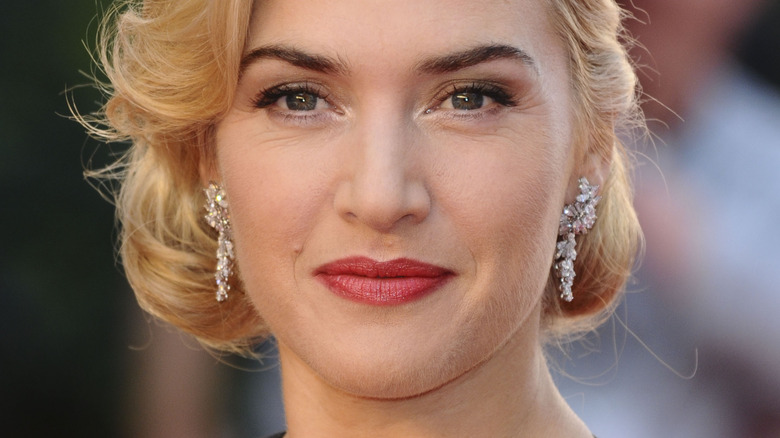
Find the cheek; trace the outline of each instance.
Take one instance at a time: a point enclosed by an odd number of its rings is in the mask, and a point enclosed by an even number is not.
[[[285,285],[294,284],[294,265],[297,255],[302,251],[308,236],[324,209],[330,195],[326,190],[327,184],[322,181],[323,172],[313,168],[307,160],[305,151],[297,152],[285,149],[251,132],[241,131],[242,125],[237,124],[227,129],[217,130],[218,160],[221,180],[227,192],[239,268],[242,277],[249,290],[266,290],[269,281],[280,281]]]
[[[463,234],[470,237],[476,251],[498,251],[506,256],[519,257],[525,251],[517,251],[518,246],[534,250],[538,256],[539,245],[546,249],[555,238],[558,218],[568,178],[565,171],[568,165],[567,159],[569,148],[565,141],[552,141],[548,136],[528,130],[523,132],[504,133],[504,137],[473,145],[474,154],[460,154],[464,158],[456,161],[448,169],[440,184],[442,190],[450,195],[441,198],[445,215],[453,217]]]
[[[259,163],[253,159],[224,165],[222,175],[229,198],[231,218],[238,246],[245,242],[250,242],[254,245],[277,245],[282,242],[293,247],[299,243],[300,235],[305,228],[303,222],[310,216],[305,210],[314,206],[308,199],[300,196],[302,180],[297,178],[295,173],[282,172],[279,164]]]
[[[447,174],[448,178],[442,182],[450,196],[442,200],[442,207],[458,229],[457,233],[466,238],[476,264],[475,273],[478,284],[475,289],[491,293],[493,321],[506,321],[513,324],[539,301],[549,274],[557,233],[557,225],[568,180],[565,171],[568,165],[569,146],[565,136],[550,135],[529,129],[523,131],[503,132],[504,136],[474,146],[478,152],[455,164]]]

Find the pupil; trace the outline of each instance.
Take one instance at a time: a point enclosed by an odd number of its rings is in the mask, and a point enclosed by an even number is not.
[[[451,99],[452,101],[453,108],[458,109],[467,110],[471,110],[481,108],[483,103],[483,95],[478,93],[470,92],[464,92],[453,95]]]
[[[315,109],[317,104],[318,99],[316,95],[310,93],[300,92],[302,93],[291,94],[286,97],[286,102],[287,106],[290,110],[299,111],[310,111]]]

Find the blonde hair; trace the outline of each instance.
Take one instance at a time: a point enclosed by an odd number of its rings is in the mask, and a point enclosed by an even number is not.
[[[545,296],[545,330],[552,340],[569,339],[597,327],[611,314],[630,274],[641,237],[640,227],[633,207],[631,186],[628,173],[628,151],[621,141],[621,135],[645,131],[644,120],[638,105],[639,86],[628,52],[630,41],[622,25],[625,12],[612,0],[548,0],[557,32],[568,52],[571,83],[575,100],[575,141],[581,146],[581,153],[592,152],[611,163],[609,172],[601,190],[602,198],[598,208],[598,219],[590,232],[577,238],[578,242],[573,292],[576,299],[570,303],[559,300],[551,276]]]
[[[100,112],[90,117],[76,116],[93,135],[108,141],[131,140],[131,149],[115,164],[90,175],[122,181],[117,200],[117,215],[122,225],[120,253],[126,274],[143,310],[192,334],[208,348],[249,354],[256,341],[268,335],[268,330],[236,279],[230,299],[220,304],[215,299],[216,234],[202,220],[204,199],[199,171],[213,160],[214,125],[229,109],[238,79],[240,59],[246,43],[252,0],[124,1],[105,17],[99,35],[98,60],[111,84],[100,85],[110,97]],[[560,35],[571,54],[572,86],[577,97],[580,140],[612,162],[596,227],[580,242],[574,303],[561,305],[553,284],[548,284],[544,321],[548,332],[557,336],[592,327],[610,306],[629,274],[638,234],[624,162],[624,151],[617,138],[615,129],[635,115],[635,78],[624,49],[617,39],[620,31],[620,11],[612,0],[550,0]]]

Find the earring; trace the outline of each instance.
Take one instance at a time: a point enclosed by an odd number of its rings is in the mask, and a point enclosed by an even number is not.
[[[587,179],[583,177],[579,179],[580,193],[573,204],[566,205],[561,216],[558,234],[561,238],[557,243],[553,266],[559,281],[560,298],[569,303],[573,300],[572,290],[573,280],[575,276],[574,263],[577,257],[575,235],[586,234],[593,226],[597,217],[595,207],[601,199],[597,194],[599,185],[590,185]]]
[[[234,257],[226,195],[222,187],[212,181],[204,191],[207,199],[205,207],[207,213],[204,217],[209,226],[218,231],[218,247],[216,255],[217,259],[217,264],[215,276],[217,288],[216,295],[216,299],[219,303],[227,300],[230,287],[228,283],[228,279],[232,272],[233,261]]]

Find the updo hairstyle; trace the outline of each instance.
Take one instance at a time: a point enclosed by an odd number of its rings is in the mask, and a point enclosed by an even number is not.
[[[230,299],[219,304],[215,299],[216,233],[204,222],[202,170],[214,165],[215,126],[230,108],[238,81],[240,60],[246,45],[252,0],[148,0],[119,2],[104,19],[99,33],[96,59],[110,83],[100,85],[108,97],[102,110],[91,116],[77,116],[93,135],[107,142],[130,141],[126,154],[109,168],[90,172],[92,176],[119,181],[116,197],[117,215],[121,224],[120,253],[125,272],[143,310],[191,334],[210,349],[250,354],[252,346],[268,335],[268,329],[243,291],[239,272],[233,278]],[[571,86],[573,91],[577,154],[594,151],[611,163],[595,227],[586,235],[578,238],[574,302],[561,302],[551,274],[545,293],[543,327],[549,339],[557,339],[594,328],[608,316],[630,273],[640,234],[634,211],[627,173],[627,153],[617,134],[641,124],[636,101],[636,78],[622,40],[621,11],[613,0],[548,0],[550,16],[569,55]]]

